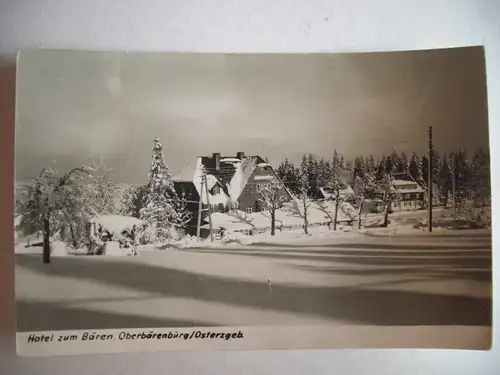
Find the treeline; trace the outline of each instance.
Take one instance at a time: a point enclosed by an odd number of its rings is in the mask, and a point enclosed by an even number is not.
[[[300,165],[296,166],[291,160],[286,159],[280,163],[277,169],[278,175],[287,187],[293,192],[299,192],[301,177],[306,175],[309,182],[309,195],[314,196],[319,188],[328,187],[331,182],[342,178],[346,184],[353,186],[358,182],[372,177],[375,183],[383,181],[384,176],[399,173],[406,173],[427,190],[429,183],[429,163],[428,154],[419,155],[415,153],[409,155],[404,152],[393,151],[391,154],[376,158],[372,155],[358,155],[351,161],[347,161],[342,154],[334,150],[331,158],[322,157],[318,158],[311,154],[303,156]],[[441,153],[435,149],[432,156],[432,181],[435,201],[446,206],[454,188],[456,202],[462,202],[468,199],[485,204],[491,198],[490,179],[490,153],[478,147],[471,155],[464,149],[448,153]]]

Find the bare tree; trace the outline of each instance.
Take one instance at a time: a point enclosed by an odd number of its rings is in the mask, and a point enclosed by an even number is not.
[[[388,217],[390,210],[391,204],[395,201],[401,199],[401,196],[394,187],[393,182],[394,181],[392,175],[389,173],[385,173],[380,183],[379,188],[379,194],[381,197],[384,208],[384,218],[383,227],[388,227]]]
[[[304,230],[305,234],[308,234],[308,214],[309,214],[308,210],[312,203],[312,200],[309,195],[310,191],[310,184],[308,170],[306,164],[303,162],[299,171],[299,178],[298,195],[299,201],[302,207],[302,214],[304,221]]]
[[[91,168],[82,166],[72,169],[61,177],[57,177],[57,172],[51,168],[44,168],[38,177],[33,181],[31,185],[24,187],[27,191],[27,199],[17,202],[16,208],[21,216],[21,225],[33,229],[43,231],[43,263],[50,263],[50,241],[55,223],[58,217],[63,217],[68,218],[73,212],[79,212],[79,205],[81,197],[78,193],[79,187],[76,180],[85,178],[83,176],[90,176]]]
[[[334,214],[333,223],[333,229],[337,231],[338,212],[341,204],[343,203],[351,197],[351,195],[346,195],[344,192],[348,187],[345,176],[343,176],[343,171],[342,166],[339,161],[334,160],[333,164],[330,178],[327,184],[328,188],[332,193],[328,199],[335,202]]]
[[[332,181],[329,183],[329,187],[333,193],[329,199],[334,201],[335,203],[333,223],[333,230],[337,229],[338,214],[339,206],[348,198],[342,194],[343,190],[346,189],[347,185],[337,178],[333,177]]]
[[[365,170],[363,176],[357,176],[354,183],[354,196],[358,199],[359,203],[358,212],[358,229],[361,229],[362,223],[362,211],[366,200],[374,196],[375,188],[375,172],[371,171]]]
[[[282,207],[286,203],[288,199],[288,195],[284,191],[284,187],[282,183],[278,181],[274,180],[269,187],[265,187],[261,192],[261,197],[260,201],[262,204],[264,209],[268,211],[270,215],[271,223],[271,235],[275,235],[276,223],[276,211]]]
[[[87,186],[85,198],[87,202],[88,208],[92,211],[93,215],[110,214],[118,213],[116,206],[118,195],[118,191],[116,187],[109,179],[113,169],[106,165],[105,165],[102,156],[99,164],[95,164],[91,161],[93,176],[92,183]]]

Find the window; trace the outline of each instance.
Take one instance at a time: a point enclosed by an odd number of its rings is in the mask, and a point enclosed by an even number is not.
[[[407,200],[411,200],[411,194],[407,194],[409,193],[405,194],[404,195],[404,199]]]
[[[221,202],[218,206],[218,209],[220,213],[224,213],[225,209],[223,204]]]
[[[270,189],[271,188],[271,184],[267,183],[268,184],[257,184],[256,186],[258,194],[259,193],[267,189]]]
[[[246,212],[247,214],[251,214],[253,212],[252,207],[250,207],[246,209]]]
[[[217,195],[220,194],[220,186],[216,185],[212,188],[212,193],[213,195]]]

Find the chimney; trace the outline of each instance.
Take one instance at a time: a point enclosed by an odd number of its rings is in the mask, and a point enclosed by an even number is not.
[[[215,161],[215,167],[216,171],[219,171],[220,169],[220,153],[213,153],[213,158]]]
[[[237,152],[237,158],[241,160],[243,160],[245,157],[245,153],[243,152]]]

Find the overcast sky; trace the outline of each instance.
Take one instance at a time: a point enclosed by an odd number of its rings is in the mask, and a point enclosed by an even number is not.
[[[237,151],[269,157],[275,164],[286,157],[296,161],[304,152],[330,157],[334,148],[350,157],[359,153],[379,155],[393,151],[424,152],[427,145],[427,127],[433,125],[435,148],[446,151],[461,147],[488,147],[488,130],[483,48],[463,48],[435,51],[329,55],[241,55],[38,51],[22,52],[18,62],[16,141],[16,180],[30,179],[54,159],[61,170],[101,157],[114,169],[114,181],[137,183],[146,181],[150,162],[153,139],[159,136],[165,149],[165,159],[174,175],[199,156],[220,152],[224,155],[234,155]]]

